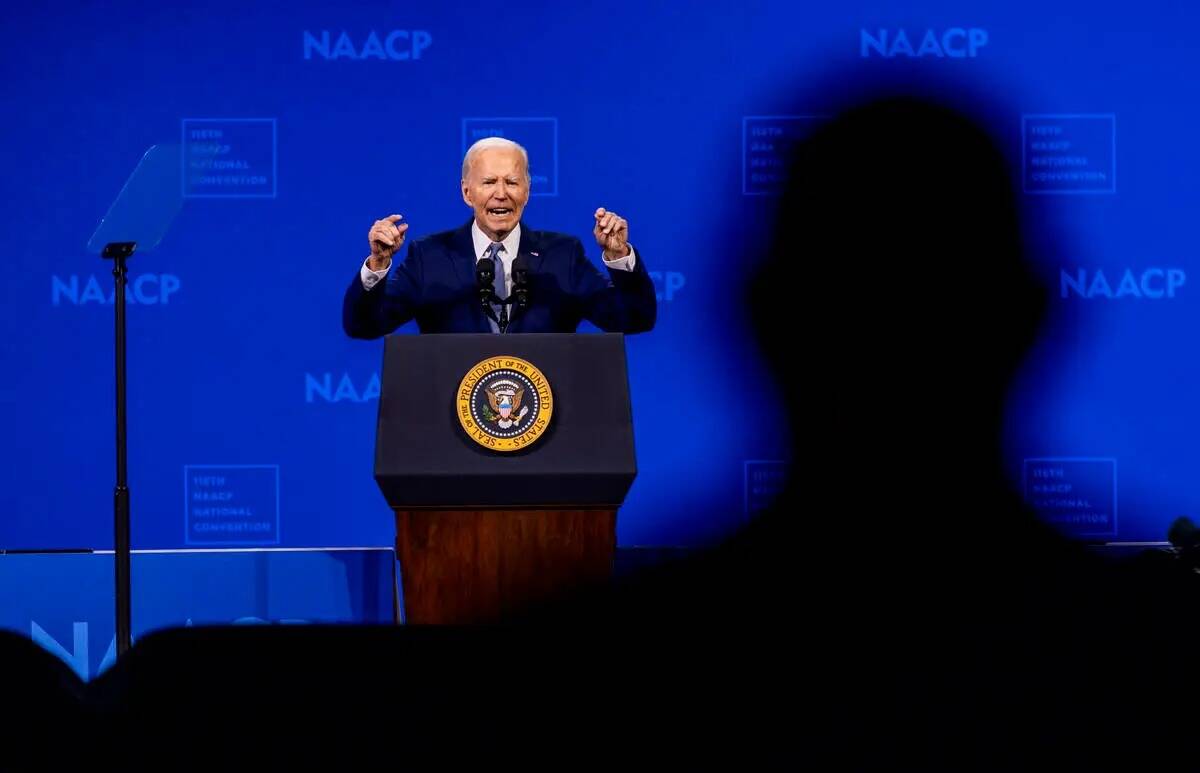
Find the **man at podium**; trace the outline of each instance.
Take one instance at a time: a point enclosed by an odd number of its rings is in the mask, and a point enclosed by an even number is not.
[[[586,257],[581,241],[570,235],[531,229],[521,222],[531,185],[527,152],[519,144],[496,136],[478,140],[464,155],[461,184],[462,199],[474,211],[472,220],[457,229],[433,234],[411,242],[406,259],[393,267],[392,259],[404,242],[409,226],[398,213],[375,222],[369,232],[370,254],[347,288],[343,309],[343,327],[350,337],[368,339],[384,336],[415,317],[421,333],[570,333],[585,319],[606,332],[638,333],[652,330],[656,319],[655,291],[641,255],[628,242],[628,221],[600,207],[594,214],[594,237],[602,250],[608,278]]]

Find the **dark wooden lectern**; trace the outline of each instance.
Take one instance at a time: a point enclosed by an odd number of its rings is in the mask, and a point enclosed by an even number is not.
[[[623,336],[619,334],[581,335],[532,334],[510,335],[393,335],[386,340],[376,446],[375,479],[396,516],[396,540],[407,624],[485,624],[610,578],[615,547],[616,513],[637,474]],[[543,436],[527,448],[512,452],[489,451],[470,439],[460,424],[454,405],[462,378],[479,362],[503,355],[528,360],[544,374],[553,393],[553,417]]]

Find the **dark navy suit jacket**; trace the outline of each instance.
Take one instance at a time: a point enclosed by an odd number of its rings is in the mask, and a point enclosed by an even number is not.
[[[344,297],[343,326],[350,337],[369,339],[384,336],[415,317],[421,333],[487,333],[492,331],[478,299],[475,272],[476,260],[469,222],[458,229],[437,233],[411,242],[406,259],[398,265],[394,264],[386,277],[369,291],[364,289],[357,271]],[[608,332],[638,333],[652,329],[656,320],[655,291],[640,251],[633,271],[609,270],[606,278],[585,255],[581,241],[573,236],[534,230],[522,223],[518,255],[526,255],[530,269],[530,306],[514,315],[507,330],[511,333],[574,332],[583,319]]]

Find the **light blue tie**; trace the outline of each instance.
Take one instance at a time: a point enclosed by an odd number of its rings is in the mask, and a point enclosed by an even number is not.
[[[503,262],[498,254],[506,249],[501,242],[492,242],[487,249],[486,255],[494,262],[494,281],[493,286],[495,295],[499,298],[505,298],[505,271]],[[489,324],[493,332],[499,333],[500,329],[496,321],[489,318]],[[501,314],[503,307],[495,306],[497,317]]]

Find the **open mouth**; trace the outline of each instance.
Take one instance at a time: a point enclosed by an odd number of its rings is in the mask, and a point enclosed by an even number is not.
[[[504,217],[509,215],[513,212],[511,208],[488,208],[488,213],[494,216],[500,217]]]

